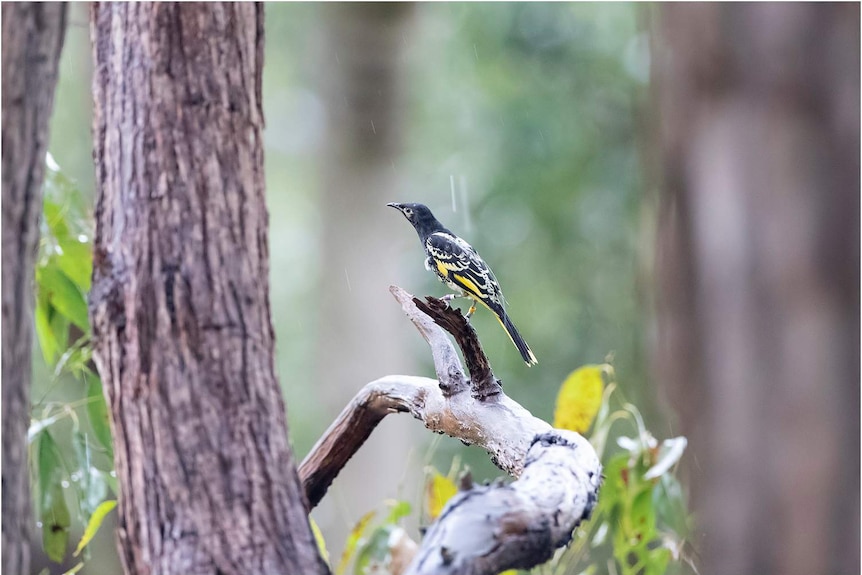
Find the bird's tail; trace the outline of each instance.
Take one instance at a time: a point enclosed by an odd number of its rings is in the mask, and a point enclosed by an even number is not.
[[[536,365],[537,359],[526,342],[522,337],[506,313],[502,308],[498,310],[493,310],[501,324],[520,353],[523,359],[528,366]]]

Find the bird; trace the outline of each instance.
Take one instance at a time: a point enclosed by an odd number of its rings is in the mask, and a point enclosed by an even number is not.
[[[457,297],[470,297],[473,301],[466,317],[469,319],[475,311],[477,302],[482,304],[495,315],[528,366],[535,365],[538,360],[509,317],[504,307],[504,299],[500,285],[490,268],[471,245],[450,231],[437,220],[428,207],[420,203],[388,203],[387,206],[399,210],[412,225],[418,234],[426,254],[425,267],[436,274],[439,280],[457,293],[449,294],[441,298],[447,302]]]

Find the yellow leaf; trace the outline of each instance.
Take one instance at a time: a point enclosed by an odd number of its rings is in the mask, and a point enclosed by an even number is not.
[[[426,482],[425,499],[426,510],[429,518],[432,521],[436,520],[441,513],[445,505],[458,491],[457,487],[453,481],[433,470],[430,477]]]
[[[101,503],[94,511],[90,518],[83,535],[73,555],[77,557],[83,549],[93,538],[97,532],[107,514],[117,506],[117,500],[109,500]]]
[[[603,389],[603,373],[606,365],[586,365],[572,372],[566,379],[560,389],[557,399],[553,425],[557,428],[571,430],[583,434],[589,429],[601,405]]]
[[[61,575],[73,575],[79,572],[85,566],[84,562],[81,562],[68,570]],[[45,572],[49,575],[51,575],[49,571],[45,570]]]
[[[321,531],[313,518],[309,516],[309,520],[312,532],[314,536],[319,551],[328,566],[330,560],[328,551],[326,547],[325,540]]]
[[[376,511],[370,511],[361,517],[349,534],[341,557],[338,565],[335,571],[336,575],[343,575],[356,548],[362,535],[369,524],[376,514]]]

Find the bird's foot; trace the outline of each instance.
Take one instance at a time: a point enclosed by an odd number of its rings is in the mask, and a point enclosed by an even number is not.
[[[470,319],[473,314],[476,310],[476,306],[475,302],[474,302],[469,309],[465,317],[468,321]]]

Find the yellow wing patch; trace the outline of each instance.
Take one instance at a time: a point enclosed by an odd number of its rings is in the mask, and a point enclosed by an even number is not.
[[[458,274],[453,274],[453,278],[466,289],[476,295],[480,297],[483,295],[479,289],[473,281],[466,277],[462,275]]]
[[[438,271],[441,275],[445,277],[448,276],[449,269],[446,265],[446,264],[439,260],[435,259],[435,263]]]

